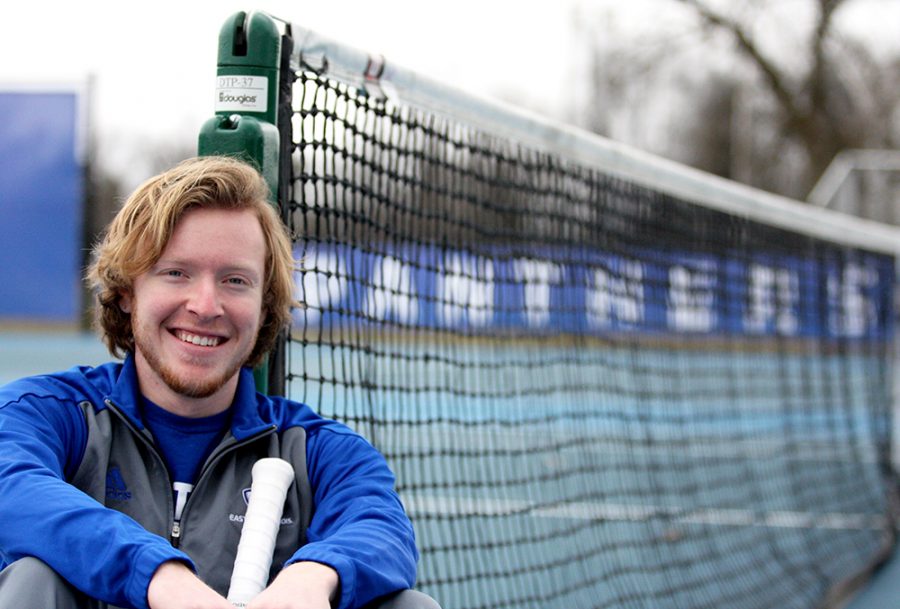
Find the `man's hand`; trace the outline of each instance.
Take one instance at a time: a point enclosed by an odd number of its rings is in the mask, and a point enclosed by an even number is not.
[[[150,609],[234,609],[230,603],[204,583],[183,563],[176,561],[170,561],[162,564],[156,571],[151,579],[147,593],[147,598]]]
[[[282,569],[273,582],[247,605],[246,609],[329,609],[338,596],[339,580],[337,572],[325,565],[313,562],[299,562]]]

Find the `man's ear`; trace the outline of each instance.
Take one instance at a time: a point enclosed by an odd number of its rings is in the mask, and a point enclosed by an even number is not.
[[[132,313],[133,304],[133,300],[132,296],[130,292],[122,291],[120,295],[118,304],[120,309],[125,313],[130,314]]]

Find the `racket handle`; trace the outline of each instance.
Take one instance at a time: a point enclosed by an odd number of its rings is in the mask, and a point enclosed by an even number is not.
[[[256,461],[251,472],[252,479],[250,496],[242,528],[227,598],[235,607],[243,607],[266,587],[287,491],[294,477],[293,467],[287,461],[276,458],[266,458]]]

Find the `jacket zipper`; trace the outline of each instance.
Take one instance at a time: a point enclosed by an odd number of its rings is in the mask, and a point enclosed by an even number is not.
[[[175,493],[174,517],[170,539],[173,546],[177,548],[180,542],[181,528],[181,521],[183,517],[184,508],[190,495],[193,491],[195,485],[181,482],[175,482],[171,485]]]
[[[173,505],[174,499],[172,492],[172,485],[168,475],[168,470],[162,457],[159,453],[154,443],[149,440],[146,436],[136,429],[128,417],[124,415],[119,407],[110,398],[105,398],[104,402],[120,419],[133,434],[140,439],[156,458],[164,471],[166,472],[167,484],[166,490],[168,505]],[[180,523],[173,519],[170,529],[170,535],[169,540],[173,547],[177,548],[180,542],[181,530]]]
[[[108,398],[104,398],[104,403],[125,423],[126,427],[148,447],[162,466],[167,478],[167,495],[168,505],[174,505],[173,489],[164,460],[156,448],[155,444],[134,427],[128,417],[123,414],[118,406]],[[266,429],[252,436],[214,452],[207,460],[202,469],[196,484],[192,487],[196,489],[213,463],[221,457],[231,451],[272,433],[276,430],[277,426],[273,424]],[[195,493],[191,492],[188,496],[182,511],[180,520],[175,518],[174,509],[171,513],[172,515],[169,540],[173,547],[178,548],[180,544],[182,533],[182,522],[184,521],[191,496]]]
[[[181,530],[180,522],[176,520],[173,523],[170,535],[170,543],[174,548],[178,548],[180,544]]]

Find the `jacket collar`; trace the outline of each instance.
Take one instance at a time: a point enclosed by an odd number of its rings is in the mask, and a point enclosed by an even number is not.
[[[272,427],[270,399],[256,392],[252,369],[245,367],[240,370],[239,380],[234,400],[231,406],[233,410],[231,429],[232,435],[239,441]],[[133,355],[129,354],[124,361],[115,383],[106,399],[114,404],[130,421],[139,431],[144,429],[140,411],[140,395],[136,368]]]

